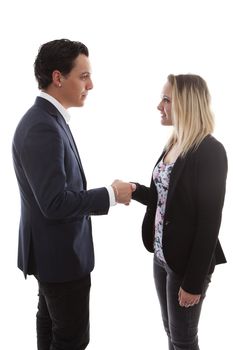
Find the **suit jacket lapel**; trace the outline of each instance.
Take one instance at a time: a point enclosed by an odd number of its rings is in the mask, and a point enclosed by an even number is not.
[[[87,185],[85,176],[80,157],[76,145],[69,127],[60,113],[54,105],[45,99],[40,97],[37,97],[35,104],[38,104],[50,114],[55,117],[60,126],[62,127],[66,134],[69,140],[71,148],[73,151],[75,155],[79,165],[82,176],[85,190]]]
[[[65,132],[69,140],[70,144],[71,147],[76,157],[77,161],[78,161],[82,176],[84,184],[85,189],[86,187],[86,180],[83,168],[79,154],[78,150],[76,145],[72,134],[70,129],[68,125],[65,121],[63,117],[62,117],[59,112],[59,116],[57,118],[58,123],[61,125]]]

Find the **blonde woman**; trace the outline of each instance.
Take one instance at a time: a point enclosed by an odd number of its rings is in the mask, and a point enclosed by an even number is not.
[[[147,206],[142,228],[143,241],[147,250],[154,253],[154,278],[161,309],[164,326],[168,336],[169,350],[198,350],[198,324],[203,300],[216,264],[226,263],[225,257],[218,239],[222,210],[224,202],[227,168],[227,157],[223,145],[212,136],[213,128],[213,117],[210,107],[210,96],[206,83],[200,76],[187,74],[188,75],[169,75],[162,92],[162,97],[157,109],[161,112],[161,125],[173,125],[173,132],[163,152],[154,168],[150,187],[137,184],[132,198]]]

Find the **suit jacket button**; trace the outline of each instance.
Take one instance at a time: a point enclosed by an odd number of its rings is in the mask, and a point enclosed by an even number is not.
[[[165,226],[169,225],[170,223],[170,221],[168,220],[165,221]]]

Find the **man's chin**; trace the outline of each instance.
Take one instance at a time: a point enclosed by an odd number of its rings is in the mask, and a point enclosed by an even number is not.
[[[84,101],[79,101],[76,105],[76,107],[83,107],[84,105]]]

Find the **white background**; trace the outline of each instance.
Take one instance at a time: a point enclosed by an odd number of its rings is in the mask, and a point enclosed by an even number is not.
[[[203,307],[199,333],[201,349],[228,350],[232,345],[232,235],[231,217],[232,187],[232,79],[233,75],[232,38],[232,12],[230,8],[231,1],[166,0],[160,1],[117,1],[113,0],[53,1],[12,1],[8,0],[6,4],[0,4],[1,24],[1,81],[0,87],[1,101],[1,209],[0,260],[1,285],[0,289],[1,341],[5,349],[36,350],[35,316],[37,303],[37,285],[32,276],[25,281],[22,274],[16,267],[19,212],[19,200],[18,189],[13,170],[11,154],[11,143],[14,130],[20,118],[33,103],[38,92],[33,73],[33,63],[40,45],[50,40],[61,38],[83,41],[89,47],[95,88],[89,94],[85,108],[70,110],[72,116],[71,127],[79,149],[90,188],[108,185],[116,178],[149,184],[152,169],[171,130],[160,125],[159,113],[156,109],[162,87],[169,73],[197,73],[207,80],[212,97],[212,105],[216,118],[215,136],[223,143],[228,153],[229,167],[226,198],[220,235],[221,241],[229,263],[217,267]],[[91,337],[90,350],[167,349],[167,341],[161,320],[159,306],[154,287],[152,272],[152,255],[146,252],[142,244],[140,228],[145,208],[134,201],[130,207],[120,206],[111,208],[108,216],[93,218],[93,230],[96,255],[96,266],[92,276],[91,307]]]

